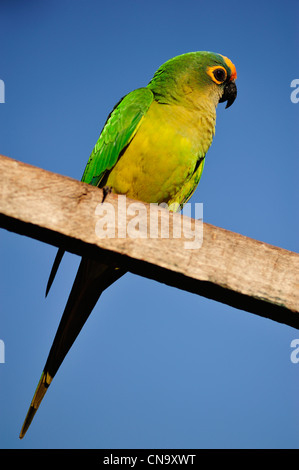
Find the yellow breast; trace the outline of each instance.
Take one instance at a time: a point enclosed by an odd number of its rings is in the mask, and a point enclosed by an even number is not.
[[[147,202],[166,202],[175,199],[175,195],[179,193],[192,176],[199,157],[203,157],[207,151],[212,141],[215,124],[215,113],[204,113],[200,110],[188,109],[182,106],[166,105],[153,102],[149,110],[142,120],[138,131],[109,175],[106,183],[115,193],[124,194],[131,198]]]

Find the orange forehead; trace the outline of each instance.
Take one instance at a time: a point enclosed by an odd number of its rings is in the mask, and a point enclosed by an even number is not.
[[[220,54],[223,58],[226,64],[230,69],[231,71],[231,75],[230,80],[235,80],[237,77],[236,67],[235,66],[230,59]]]

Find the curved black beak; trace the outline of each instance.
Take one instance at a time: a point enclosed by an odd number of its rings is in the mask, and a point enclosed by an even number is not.
[[[237,96],[237,89],[236,85],[234,81],[232,81],[224,85],[224,91],[222,96],[218,103],[221,103],[227,101],[226,108],[230,107],[233,103],[235,100]]]

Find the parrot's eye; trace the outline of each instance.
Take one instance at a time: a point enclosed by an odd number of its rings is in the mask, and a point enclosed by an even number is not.
[[[217,82],[221,82],[225,81],[226,77],[226,70],[222,68],[216,68],[213,72],[213,74]]]
[[[227,77],[227,72],[225,68],[221,66],[211,66],[213,67],[208,67],[207,72],[208,74],[214,82],[218,85],[222,84],[226,79]]]

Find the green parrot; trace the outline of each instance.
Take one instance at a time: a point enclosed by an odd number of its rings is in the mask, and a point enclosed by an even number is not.
[[[203,170],[206,154],[211,144],[215,132],[216,110],[218,103],[227,101],[226,107],[232,106],[237,94],[235,82],[237,76],[236,69],[231,60],[220,54],[200,51],[188,53],[172,58],[160,67],[146,87],[137,89],[129,93],[118,102],[110,114],[86,165],[82,181],[101,188],[109,188],[112,192],[148,203],[174,203],[181,206],[190,199],[198,184]],[[53,378],[103,291],[126,272],[105,258],[101,262],[90,259],[82,258],[76,277],[41,377],[31,403],[20,434],[20,439],[24,436]],[[54,262],[47,287],[46,296],[50,288],[64,252],[60,247]]]

